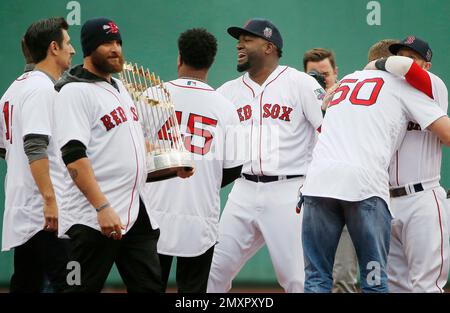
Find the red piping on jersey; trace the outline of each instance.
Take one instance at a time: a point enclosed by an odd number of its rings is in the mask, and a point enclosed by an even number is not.
[[[136,175],[133,188],[132,190],[130,204],[128,210],[128,217],[127,224],[125,228],[127,230],[130,222],[130,214],[131,208],[134,198],[134,194],[137,183],[137,179],[139,175],[139,163],[138,159],[136,145],[133,136],[132,136],[130,128],[129,129],[131,138],[133,142],[133,146],[135,151],[136,165]]]
[[[12,140],[13,134],[12,129],[13,129],[12,125],[13,119],[13,113],[14,105],[11,105],[11,114],[10,118],[11,122],[10,123],[10,144],[12,144]]]
[[[253,158],[252,149],[253,143],[252,139],[253,131],[253,119],[252,117],[251,124],[250,145],[250,159],[251,171],[254,176],[255,174],[253,170]]]
[[[242,79],[243,83],[252,91],[253,99],[255,97],[255,93],[251,87],[246,83],[244,79],[244,75],[243,74]]]
[[[130,128],[129,129],[131,138],[133,142],[133,146],[135,151],[136,163],[136,175],[134,185],[132,189],[131,198],[130,204],[128,210],[128,218],[127,223],[125,229],[127,229],[129,225],[130,219],[130,212],[132,204],[134,200],[134,192],[136,187],[137,181],[137,179],[139,175],[139,164],[137,154],[136,144],[135,144],[133,136],[132,136]],[[119,103],[121,103],[120,99],[111,91],[97,84],[94,84],[97,86],[109,92],[117,99]]]
[[[262,114],[263,116],[262,109],[262,100],[264,92],[265,91],[263,91],[260,96],[260,127],[259,146],[259,152],[260,170],[262,175],[264,175],[262,168]],[[288,66],[286,66],[274,79],[265,85],[264,89],[274,81],[283,73],[287,70]]]
[[[396,152],[396,176],[397,186],[401,185],[399,183],[399,165],[398,150]]]
[[[259,143],[259,157],[260,169],[261,175],[264,175],[262,168],[262,100],[264,92],[265,91],[263,91],[260,96],[260,126]]]
[[[317,132],[320,133],[321,133],[321,125],[317,128]]]
[[[444,263],[443,256],[443,231],[442,226],[441,213],[438,201],[434,190],[433,189],[433,194],[435,199],[438,211],[440,230],[441,239],[440,250],[441,262],[439,274],[437,278],[435,283],[440,292],[442,293],[442,289],[439,287],[438,283],[439,279],[442,274],[443,264]]]
[[[432,89],[432,85],[430,75],[416,63],[412,61],[412,64],[405,76],[406,81],[412,86],[420,91],[424,93],[431,98],[434,99]]]
[[[273,80],[266,84],[265,88],[274,81],[283,73],[287,70],[288,66],[286,66]]]
[[[22,77],[22,78],[19,77],[15,80],[17,81],[21,81],[25,80],[30,77],[29,72],[24,74],[28,74],[23,76]]]
[[[193,89],[207,91],[216,91],[213,89],[209,89],[196,87],[186,86],[178,85],[172,82],[168,82],[171,84],[177,87],[191,89]]]

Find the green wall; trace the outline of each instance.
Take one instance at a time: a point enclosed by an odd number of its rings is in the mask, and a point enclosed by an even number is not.
[[[376,1],[381,7],[381,24],[369,26],[366,20],[370,11],[366,7],[370,0],[325,0],[319,1],[297,0],[223,0],[192,0],[188,1],[174,0],[91,0],[80,2],[81,24],[90,17],[106,16],[115,20],[122,32],[124,53],[127,60],[142,64],[159,74],[165,81],[176,78],[176,41],[180,32],[192,27],[205,27],[218,38],[219,49],[215,64],[208,77],[212,86],[217,87],[224,82],[237,76],[235,69],[236,61],[235,40],[226,34],[226,27],[234,25],[242,26],[250,17],[265,17],[271,19],[279,28],[283,36],[285,46],[281,63],[300,69],[303,52],[313,47],[324,47],[333,49],[336,55],[340,76],[361,68],[366,62],[368,48],[375,42],[384,38],[403,38],[410,34],[414,34],[429,41],[434,53],[432,71],[443,79],[446,84],[450,83],[450,61],[448,53],[450,47],[449,32],[450,1],[441,0],[404,0]],[[29,24],[38,19],[53,16],[66,16],[72,11],[65,8],[70,1],[62,0],[0,0],[0,19],[2,23],[0,30],[0,62],[2,69],[0,76],[0,93],[4,92],[11,82],[23,69],[23,61],[20,50],[20,39]],[[263,248],[244,268],[236,279],[235,283],[274,283],[275,277],[267,250]],[[12,272],[12,253],[0,253],[0,285],[6,285]],[[77,53],[72,63],[77,64],[82,62],[82,54],[79,39],[80,25],[72,25],[69,31]],[[442,184],[450,188],[450,150],[445,148],[442,171]],[[0,188],[0,213],[3,213],[3,184]],[[110,278],[111,283],[121,282],[115,271]],[[0,165],[0,175],[3,179],[6,170],[3,160]],[[226,200],[229,189],[222,192],[222,208]]]

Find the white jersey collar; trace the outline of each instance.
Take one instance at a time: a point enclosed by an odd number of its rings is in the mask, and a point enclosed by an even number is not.
[[[203,81],[192,78],[179,78],[169,82],[169,84],[171,84],[178,87],[195,89],[202,90],[210,91],[214,91],[214,88],[213,88],[209,85]]]
[[[267,78],[262,85],[260,85],[252,80],[250,77],[248,72],[245,73],[242,77],[244,84],[248,87],[253,91],[254,97],[258,96],[264,91],[265,87],[278,77],[287,67],[287,66],[278,65],[275,69]]]

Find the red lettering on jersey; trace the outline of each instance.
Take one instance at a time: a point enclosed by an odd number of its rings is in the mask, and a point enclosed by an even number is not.
[[[273,105],[269,103],[265,103],[267,104],[264,104],[263,109],[264,112],[262,117],[264,118],[268,118],[270,117],[274,119],[278,119],[290,122],[290,114],[293,110],[294,109],[286,106],[280,106],[279,104],[275,104]]]
[[[292,111],[294,109],[286,106],[282,106],[282,110],[283,110],[282,114],[279,119],[282,120],[289,122],[290,122],[290,114]]]
[[[120,117],[124,123],[125,121],[126,123],[127,119],[125,112],[123,108],[119,106],[117,109],[118,113],[119,113]]]
[[[111,117],[108,115],[104,115],[101,119],[101,120],[103,123],[107,131],[108,131],[115,127],[115,126],[111,121]]]
[[[243,122],[244,120],[244,116],[242,114],[242,110],[244,109],[240,108],[236,110],[238,111],[237,112],[239,117],[240,122]]]
[[[190,113],[187,126],[187,133],[204,138],[204,143],[203,147],[192,144],[192,136],[184,136],[184,142],[186,149],[192,153],[203,155],[207,154],[210,150],[213,138],[213,134],[208,130],[203,128],[195,127],[200,125],[207,126],[216,127],[217,123],[217,120],[207,117],[195,114],[196,113]]]
[[[264,113],[263,114],[263,118],[265,118],[269,117],[271,113],[270,114],[270,110],[271,104],[267,103],[265,105],[264,103],[263,109]]]
[[[338,104],[346,98],[349,91],[350,91],[350,87],[344,84],[347,83],[354,83],[358,80],[356,79],[345,79],[340,82],[340,87],[335,90],[335,95],[339,93],[340,93],[339,97],[335,99],[330,102],[329,107],[333,106]]]
[[[133,105],[131,108],[130,107],[133,117],[133,119],[134,121],[138,121],[139,120],[136,109]]]
[[[245,120],[247,120],[251,118],[252,114],[252,109],[250,105],[247,105],[243,107],[243,109]]]
[[[385,81],[381,78],[369,78],[357,83],[349,99],[352,104],[357,105],[371,106],[372,105],[376,102],[381,89]],[[367,83],[374,83],[376,84],[372,87],[372,91],[369,99],[360,99],[358,98],[358,94],[362,86],[363,86]]]
[[[242,122],[251,118],[252,114],[252,110],[250,105],[245,105],[244,107],[236,109],[240,120]]]
[[[271,116],[273,119],[277,119],[279,115],[280,111],[280,106],[278,104],[274,104],[272,107],[271,112]]]
[[[117,112],[116,110],[113,110],[110,114],[112,117],[116,125],[117,126],[122,123],[122,120],[118,117]]]

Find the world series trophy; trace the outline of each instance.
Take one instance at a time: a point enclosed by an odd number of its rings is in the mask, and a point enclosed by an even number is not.
[[[168,91],[161,80],[152,72],[136,64],[125,62],[123,69],[119,76],[125,87],[133,99],[143,131],[147,153],[146,161],[148,175],[147,182],[153,182],[171,178],[176,176],[179,169],[184,168],[188,171],[194,168],[193,161],[184,146],[175,110]]]

